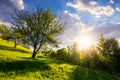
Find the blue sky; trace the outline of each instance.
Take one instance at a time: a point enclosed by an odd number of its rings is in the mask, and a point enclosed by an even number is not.
[[[31,10],[36,7],[39,6],[44,9],[49,8],[51,8],[53,13],[60,17],[62,21],[67,22],[67,24],[65,27],[65,32],[61,35],[59,37],[61,44],[67,45],[72,43],[76,41],[76,39],[83,35],[89,35],[94,38],[95,41],[99,36],[101,34],[102,34],[107,38],[112,37],[116,37],[119,41],[120,39],[120,0],[0,0],[0,23],[10,25],[9,21],[10,22],[11,21],[10,14],[14,13],[13,12],[13,9],[24,10]]]

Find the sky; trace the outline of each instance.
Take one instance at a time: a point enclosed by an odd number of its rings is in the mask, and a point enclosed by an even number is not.
[[[69,45],[75,42],[79,37],[84,36],[89,36],[93,38],[94,39],[93,41],[97,40],[102,33],[106,38],[114,37],[120,41],[120,0],[0,0],[0,24],[5,24],[10,26],[11,17],[11,13],[12,15],[14,11],[13,11],[14,9],[21,10],[31,10],[34,8],[38,7],[38,6],[44,9],[49,8],[51,8],[54,15],[55,14],[62,19],[62,21],[67,23],[64,28],[66,28],[65,29],[64,33],[59,36],[59,40],[61,44],[62,45],[67,46],[65,45]]]

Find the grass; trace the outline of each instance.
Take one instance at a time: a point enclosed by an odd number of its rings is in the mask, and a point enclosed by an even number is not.
[[[94,70],[74,65],[71,65],[64,62],[48,58],[47,56],[43,56],[42,54],[37,54],[37,55],[36,59],[32,59],[30,58],[31,56],[32,55],[30,50],[19,45],[18,47],[17,45],[17,49],[15,49],[13,48],[14,44],[11,42],[10,42],[0,39],[0,80],[120,80],[120,76],[110,74],[106,72],[102,71]]]

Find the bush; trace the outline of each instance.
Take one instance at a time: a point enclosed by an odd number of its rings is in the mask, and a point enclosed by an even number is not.
[[[62,48],[62,49],[57,50],[57,59],[59,59],[65,61],[67,56],[68,50],[67,52],[66,48]]]
[[[49,56],[53,58],[56,57],[56,51],[54,50],[49,50],[48,53]]]

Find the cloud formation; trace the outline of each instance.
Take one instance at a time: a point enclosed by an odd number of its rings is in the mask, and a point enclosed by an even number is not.
[[[96,23],[96,25],[87,23],[82,21],[80,18],[80,17],[81,16],[76,13],[71,13],[70,11],[66,10],[64,11],[62,11],[57,14],[62,18],[63,23],[64,22],[67,22],[67,25],[65,27],[65,32],[61,35],[59,36],[61,41],[62,46],[64,46],[69,45],[73,43],[79,38],[81,37],[79,36],[89,35],[93,37],[91,38],[95,38],[92,40],[96,41],[101,34],[105,35],[103,36],[107,38],[113,37],[117,37],[115,38],[120,39],[120,34],[119,36],[120,32],[119,33],[120,29],[120,23],[111,22],[103,23]],[[76,16],[78,17],[73,17]],[[78,18],[79,16],[79,20]]]
[[[74,3],[70,2],[67,2],[66,5],[75,9],[78,11],[87,11],[92,14],[96,16],[98,18],[102,16],[103,15],[107,16],[111,16],[114,12],[114,9],[109,5],[103,6],[99,6],[97,2],[96,1],[86,0],[75,0],[75,2]]]
[[[100,22],[96,28],[95,26],[92,32],[94,32],[94,34],[100,35],[101,34],[105,35],[107,37],[113,37],[113,36],[117,38],[120,38],[120,34],[119,36],[120,32],[119,33],[120,29],[120,23],[104,23],[100,24]]]
[[[14,9],[19,10],[23,10],[24,9],[24,5],[23,0],[0,0],[0,22],[7,23],[7,22],[9,19],[11,14],[13,14],[14,10]]]
[[[62,35],[58,36],[60,37],[60,41],[63,43],[61,43],[63,46],[66,45],[64,46],[69,45],[75,42],[81,35],[85,35],[89,34],[89,35],[93,33],[91,33],[93,29],[93,26],[89,24],[82,22],[79,15],[76,13],[72,13],[66,10],[64,11],[58,12],[58,14],[61,18],[63,22],[67,22],[66,26],[65,27],[65,31]]]
[[[64,14],[66,14],[71,17],[77,20],[80,20],[80,16],[78,14],[70,13],[66,10],[65,9]]]
[[[10,0],[16,8],[20,10],[24,9],[24,5],[23,0]]]
[[[118,7],[116,7],[116,9],[119,13],[120,12],[120,8]]]
[[[114,1],[112,0],[109,1],[111,2],[109,3],[114,4]]]

